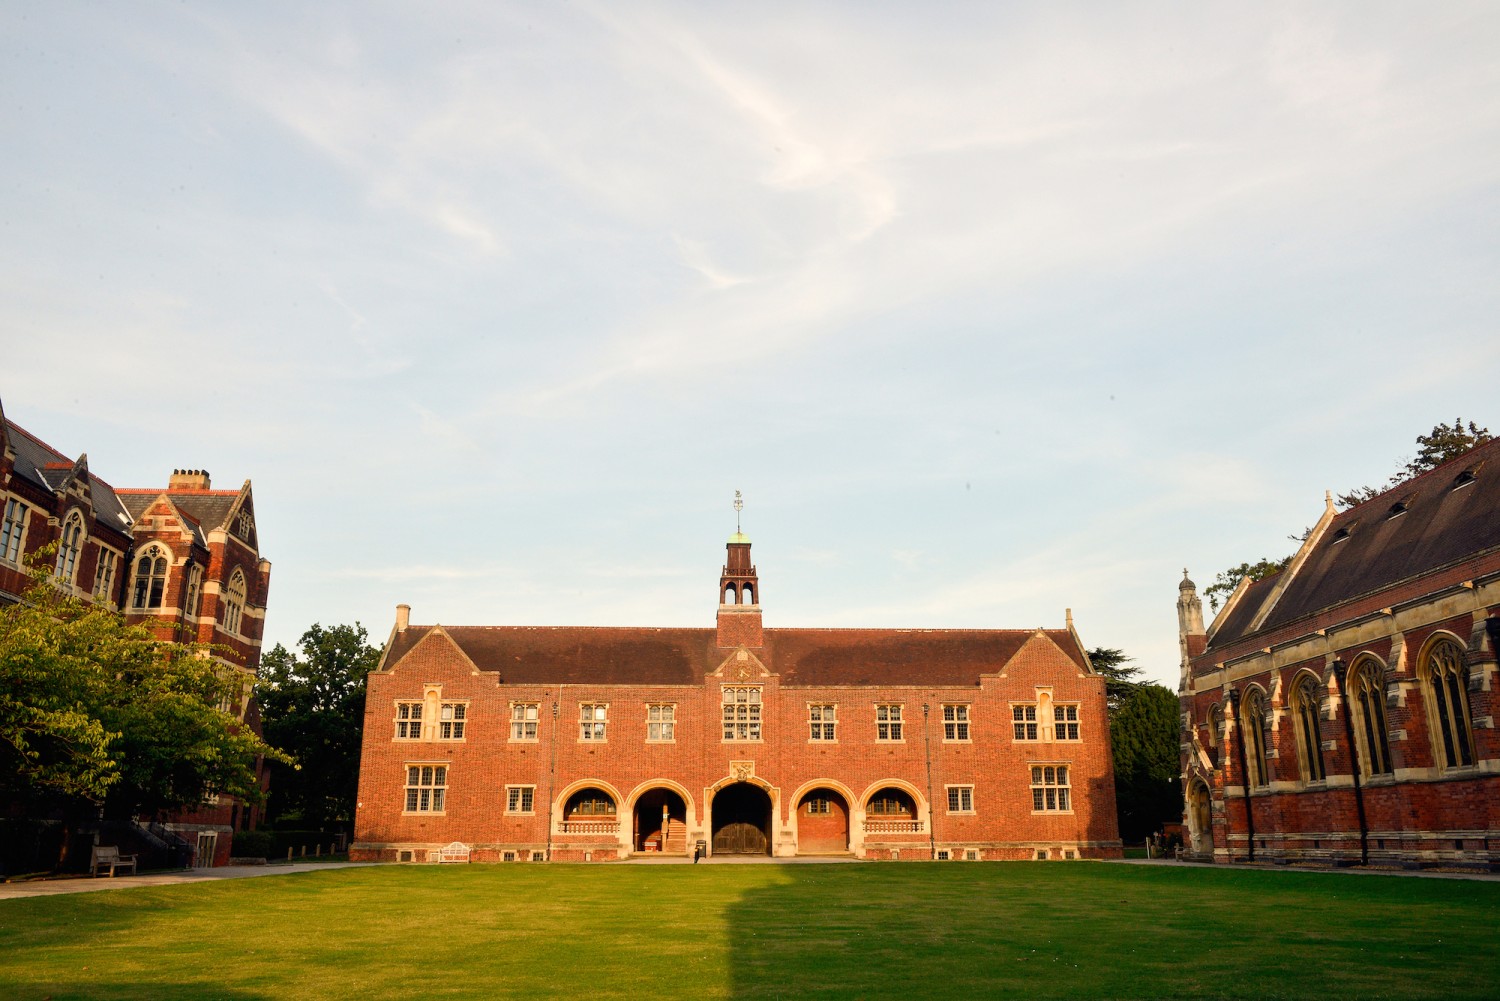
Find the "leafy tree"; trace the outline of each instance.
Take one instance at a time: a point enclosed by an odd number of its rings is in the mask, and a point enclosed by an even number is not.
[[[123,616],[65,593],[48,582],[43,553],[33,564],[32,583],[19,603],[0,607],[0,794],[31,809],[56,810],[74,820],[103,810],[106,816],[154,815],[199,804],[207,792],[222,792],[256,803],[262,798],[257,769],[259,759],[284,757],[221,707],[243,692],[238,674],[213,659],[209,647],[160,640],[146,626],[126,624]]]
[[[1140,841],[1161,828],[1164,823],[1179,821],[1184,813],[1180,777],[1180,728],[1179,705],[1176,695],[1165,687],[1152,683],[1136,684],[1111,716],[1110,725],[1118,816],[1121,838],[1128,842]]]
[[[1088,651],[1088,657],[1095,670],[1106,678],[1106,695],[1109,711],[1113,713],[1138,684],[1135,679],[1142,669],[1134,664],[1134,660],[1119,649],[1101,647]]]
[[[1209,600],[1211,610],[1216,611],[1221,603],[1227,600],[1238,586],[1242,578],[1249,576],[1252,582],[1264,579],[1284,570],[1291,560],[1290,555],[1279,560],[1273,560],[1265,557],[1254,563],[1244,563],[1221,572],[1217,576],[1214,583],[1205,588],[1204,594]]]
[[[305,826],[321,828],[330,823],[352,819],[357,789],[366,677],[379,661],[380,649],[369,646],[366,629],[358,623],[327,628],[315,623],[299,640],[300,657],[279,644],[263,656],[257,690],[267,738],[293,753],[298,766],[273,766],[271,811],[273,818],[298,817]]]

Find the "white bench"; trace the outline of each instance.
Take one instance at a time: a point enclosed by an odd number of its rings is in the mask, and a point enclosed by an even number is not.
[[[98,876],[103,869],[108,869],[108,875],[113,878],[119,869],[128,869],[133,875],[136,871],[137,863],[137,855],[122,856],[117,846],[95,846],[92,850],[91,872],[94,877]]]
[[[464,843],[456,841],[439,850],[429,850],[427,860],[431,863],[470,863],[470,847]]]

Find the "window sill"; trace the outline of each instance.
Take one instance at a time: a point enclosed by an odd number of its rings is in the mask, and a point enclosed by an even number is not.
[[[516,811],[518,812],[505,811],[503,815],[505,816],[518,817],[532,817],[536,816],[535,811],[524,812]]]
[[[446,815],[446,811],[402,811],[402,817],[441,817]]]
[[[1070,810],[1035,811],[1037,810],[1030,811],[1032,816],[1068,816],[1073,815],[1076,811]]]
[[[519,744],[535,744],[539,743],[539,738],[515,738],[513,737],[508,740],[508,743]]]

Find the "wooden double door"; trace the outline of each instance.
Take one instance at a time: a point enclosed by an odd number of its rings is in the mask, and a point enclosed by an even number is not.
[[[711,805],[713,829],[712,850],[714,854],[738,854],[765,855],[769,853],[769,832],[771,816],[771,801],[765,791],[749,783],[736,783],[721,790],[715,795]]]

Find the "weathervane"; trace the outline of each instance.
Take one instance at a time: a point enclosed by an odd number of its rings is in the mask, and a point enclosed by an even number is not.
[[[736,532],[740,533],[740,515],[743,505],[741,491],[736,490],[733,505],[736,512]]]

